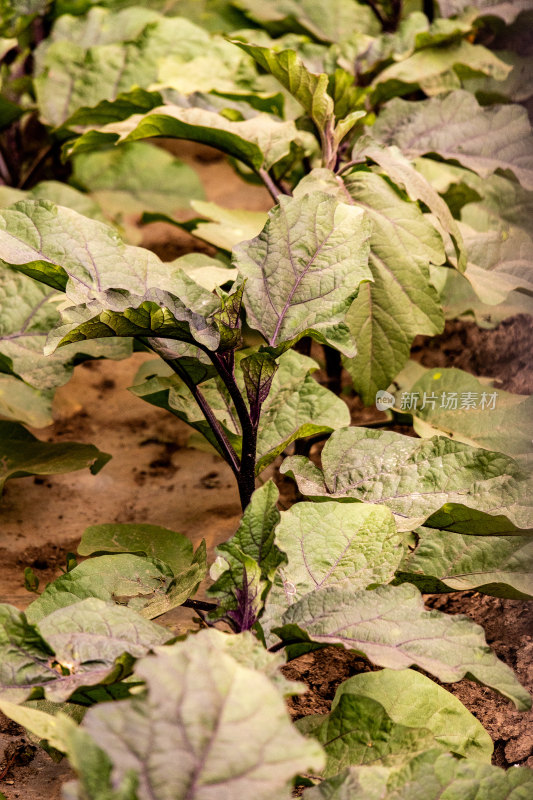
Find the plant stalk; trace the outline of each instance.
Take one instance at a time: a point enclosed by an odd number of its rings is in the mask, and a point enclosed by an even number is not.
[[[255,471],[257,436],[258,420],[253,424],[247,406],[236,382],[233,370],[226,363],[224,357],[217,353],[206,351],[211,359],[226,387],[235,407],[241,427],[242,435],[242,448],[239,471],[237,475],[237,479],[242,509],[244,511],[250,501],[255,488]]]
[[[241,465],[235,452],[224,431],[220,425],[207,401],[200,390],[177,359],[169,360],[164,360],[183,381],[191,393],[209,425],[222,452],[225,459],[231,468],[238,481],[239,479]]]

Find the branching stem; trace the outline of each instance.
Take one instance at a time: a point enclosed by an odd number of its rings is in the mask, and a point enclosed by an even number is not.
[[[206,351],[217,370],[226,387],[235,407],[241,427],[242,437],[242,450],[239,470],[237,476],[241,504],[243,511],[247,506],[255,489],[255,470],[257,435],[257,424],[252,423],[248,408],[236,382],[233,370],[229,367],[221,354],[210,351]]]
[[[286,194],[275,182],[265,168],[260,168],[257,173],[263,182],[265,186],[276,203],[278,202],[280,196]]]
[[[166,362],[173,370],[184,382],[196,401],[210,427],[217,442],[227,462],[236,476],[237,480],[239,480],[241,465],[235,452],[224,431],[215,416],[207,401],[200,390],[177,359],[165,359]]]

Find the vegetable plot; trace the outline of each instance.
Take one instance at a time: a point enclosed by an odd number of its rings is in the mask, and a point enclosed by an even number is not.
[[[142,522],[94,524],[83,532],[76,559],[22,611],[0,605],[0,710],[27,729],[56,759],[66,754],[78,777],[63,789],[68,800],[221,800],[225,798],[343,798],[462,797],[527,799],[533,788],[531,770],[491,767],[492,738],[465,706],[442,686],[468,678],[495,690],[524,712],[532,700],[512,670],[488,646],[483,629],[468,618],[425,608],[422,594],[471,588],[495,597],[533,599],[530,579],[532,513],[530,398],[501,391],[501,406],[489,405],[489,384],[457,369],[426,370],[408,361],[414,336],[439,334],[448,315],[531,311],[531,192],[533,188],[533,135],[513,75],[516,57],[505,48],[517,34],[511,5],[442,3],[435,19],[396,3],[308,0],[149,3],[19,3],[1,3],[0,276],[1,480],[104,466],[110,456],[91,445],[42,442],[25,428],[49,423],[53,395],[82,360],[127,358],[135,349],[155,356],[143,364],[130,392],[185,422],[231,468],[242,509],[241,524],[208,565],[205,541],[196,550],[182,533]],[[157,137],[208,144],[225,154],[244,181],[264,184],[273,200],[268,214],[207,204],[195,171],[154,144]],[[284,662],[331,645],[351,650],[373,666],[340,685],[329,713],[289,720],[285,699],[306,690],[279,672]],[[140,244],[130,213],[183,228],[212,249],[165,262]],[[390,429],[354,426],[340,390],[342,366],[365,406],[387,395],[386,427],[411,423],[419,439]],[[163,615],[181,605],[196,610],[199,630],[175,638]],[[302,498],[282,510],[270,465],[294,480]],[[310,344],[323,358],[330,388],[317,382]],[[36,129],[42,133],[44,148],[28,159]],[[195,596],[208,575],[208,602]],[[311,446],[325,441],[319,461]]]

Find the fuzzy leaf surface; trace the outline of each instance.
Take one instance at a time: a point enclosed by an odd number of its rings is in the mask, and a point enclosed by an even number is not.
[[[276,529],[276,544],[288,559],[288,564],[283,566],[280,572],[288,601],[294,603],[307,593],[328,586],[345,585],[353,589],[366,588],[370,585],[389,582],[404,553],[403,537],[397,530],[392,513],[384,506],[374,506],[359,504],[346,504],[329,501],[322,503],[300,502],[281,514],[281,520]]]
[[[367,264],[370,227],[361,210],[340,202],[322,191],[299,198],[281,197],[279,205],[269,214],[269,220],[259,237],[234,248],[234,264],[247,280],[244,296],[244,301],[250,325],[260,331],[270,346],[284,350],[305,335],[312,335],[320,341],[329,343],[347,355],[354,355],[355,346],[344,323],[344,318],[361,282],[372,278]]]
[[[42,619],[35,626],[27,623],[25,615],[10,606],[2,606],[2,667],[1,692],[6,698],[20,702],[37,689],[42,689],[48,699],[54,702],[63,702],[81,687],[120,680],[131,662],[120,658],[126,653],[134,659],[146,655],[153,646],[163,644],[173,636],[168,630],[144,619],[130,609],[90,598],[53,612]]]
[[[399,530],[412,530],[430,518],[429,525],[467,533],[496,533],[517,535],[532,528],[531,496],[528,476],[514,460],[503,454],[479,449],[442,437],[420,440],[392,432],[351,427],[334,432],[326,444],[322,453],[323,472],[302,456],[292,456],[284,461],[280,472],[292,474],[297,480],[300,490],[308,497],[383,504],[388,506],[395,516]]]
[[[444,261],[444,251],[441,237],[415,204],[405,201],[381,176],[368,172],[357,171],[345,177],[345,185],[351,199],[366,212],[372,224],[369,265],[373,281],[362,284],[345,320],[357,344],[358,353],[355,357],[344,361],[357,391],[367,405],[374,402],[376,390],[386,388],[408,359],[412,340],[418,334],[434,335],[443,329],[444,319],[437,292],[430,282],[429,263],[440,264]]]
[[[160,649],[156,656],[144,659],[136,666],[136,675],[146,681],[148,694],[109,707],[91,709],[84,718],[83,728],[106,754],[113,764],[113,785],[119,785],[131,769],[139,778],[139,795],[161,800],[219,800],[230,797],[253,797],[259,800],[269,800],[273,797],[289,797],[288,782],[297,772],[321,769],[325,759],[317,743],[303,738],[291,725],[282,697],[267,676],[237,662],[211,634],[203,631],[184,642]],[[151,735],[139,739],[138,730],[151,730]],[[237,742],[247,741],[245,756]],[[97,794],[87,794],[91,800],[96,800]]]
[[[64,608],[87,598],[96,598],[107,602],[120,598],[133,598],[164,594],[171,584],[173,576],[169,567],[162,562],[153,559],[130,554],[117,554],[97,557],[83,562],[48,585],[40,596],[27,607],[26,614],[29,621],[35,623],[59,608]]]
[[[531,396],[517,395],[487,385],[468,373],[454,368],[445,369],[435,368],[428,371],[409,388],[409,392],[418,395],[419,408],[413,410],[413,425],[419,436],[426,438],[442,433],[464,443],[504,453],[525,464],[533,458],[532,432],[533,400]]]
[[[209,347],[217,348],[220,339],[216,327],[205,318],[219,306],[216,298],[193,281],[181,270],[164,264],[151,251],[124,245],[113,228],[46,201],[22,201],[0,213],[0,256],[5,263],[56,289],[65,292],[70,305],[61,310],[62,323],[50,334],[45,352],[52,352],[57,345],[88,339],[115,336],[125,337],[139,335],[181,339],[192,343],[200,341]]]
[[[117,360],[128,357],[132,351],[132,340],[124,339],[109,340],[102,339],[69,345],[47,356],[43,355],[48,332],[61,321],[58,307],[63,295],[23,274],[8,268],[0,268],[0,370],[13,374],[40,391],[52,390],[68,381],[76,364],[88,359],[102,357]]]
[[[497,170],[511,170],[525,189],[533,190],[533,138],[526,110],[517,105],[510,105],[482,107],[471,93],[464,91],[455,91],[442,98],[436,97],[417,103],[395,99],[388,104],[372,129],[373,136],[388,145],[396,145],[408,158],[436,152],[443,159],[456,161],[477,173],[483,178],[487,178]]]
[[[405,556],[398,569],[398,576],[416,584],[425,591],[463,591],[474,590],[493,596],[516,599],[533,599],[533,542],[530,537],[514,536],[475,536],[463,535],[421,526],[417,531],[418,543],[415,550]]]
[[[399,670],[383,669],[378,671],[362,673],[352,677],[342,683],[337,690],[331,709],[335,709],[340,699],[345,695],[371,698],[381,704],[392,721],[408,727],[430,729],[438,744],[461,756],[489,763],[494,749],[491,737],[479,722],[455,696],[422,674],[410,669]]]
[[[450,616],[434,610],[425,610],[422,596],[414,585],[404,584],[400,586],[381,586],[372,591],[353,591],[344,587],[329,587],[312,592],[290,607],[283,616],[283,625],[273,631],[289,643],[316,642],[322,644],[339,644],[363,654],[377,665],[399,670],[415,664],[444,682],[455,682],[468,676],[495,689],[513,701],[520,711],[531,707],[531,697],[518,681],[510,668],[496,657],[487,645],[483,629],[464,616]]]
[[[439,800],[444,797],[448,800],[463,800],[467,797],[477,800],[527,800],[533,787],[533,776],[530,769],[518,767],[507,770],[467,759],[458,759],[449,754],[445,754],[434,749],[418,756],[400,769],[377,767],[353,767],[303,793],[305,800],[389,800],[411,800],[418,796],[428,800]]]
[[[185,139],[210,145],[243,162],[253,169],[268,169],[290,153],[292,143],[299,141],[299,135],[293,121],[283,122],[265,113],[261,113],[249,119],[233,121],[213,111],[197,108],[184,108],[168,104],[154,109],[144,115],[134,115],[125,121],[106,125],[99,131],[89,131],[77,140],[71,150],[73,154],[81,151],[91,142],[95,144],[111,144],[118,141],[134,141],[155,137]]]

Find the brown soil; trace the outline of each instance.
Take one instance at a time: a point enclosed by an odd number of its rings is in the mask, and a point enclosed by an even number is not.
[[[0,546],[2,577],[0,600],[24,609],[33,596],[24,589],[23,568],[31,565],[43,586],[63,569],[68,551],[74,552],[86,526],[106,522],[150,522],[186,533],[196,545],[205,537],[211,561],[216,544],[229,538],[237,526],[240,514],[238,496],[230,470],[215,454],[187,448],[190,429],[163,411],[150,406],[126,391],[146,355],[138,354],[126,362],[92,362],[76,368],[73,379],[56,394],[54,426],[35,433],[42,439],[92,442],[114,457],[96,477],[85,471],[69,475],[9,481],[3,495]],[[533,325],[531,320],[515,318],[492,331],[481,331],[469,323],[448,322],[445,334],[432,340],[418,338],[413,355],[426,365],[458,366],[471,372],[501,379],[503,388],[518,392],[532,392]],[[485,627],[488,640],[500,657],[516,670],[522,682],[533,690],[531,659],[533,649],[532,604],[484,597],[470,592],[428,597],[428,604],[450,613],[465,613]],[[61,785],[72,775],[66,761],[56,765],[43,751],[31,748],[22,729],[0,716],[0,790],[10,800],[59,800]],[[533,764],[531,735],[526,732],[532,715],[520,714],[492,691],[465,680],[448,686],[483,723],[496,741],[495,764]],[[335,647],[296,659],[285,668],[287,676],[307,682],[310,692],[291,701],[291,712],[296,716],[327,711],[339,683],[355,673],[373,668],[364,659]],[[213,160],[209,148],[179,148],[201,173],[209,198],[237,208],[268,209],[272,202],[261,187],[245,187],[223,160]],[[144,244],[151,247],[168,260],[191,249],[191,237],[173,227],[159,223],[143,229]],[[177,633],[190,627],[193,613],[180,608],[159,620]],[[357,425],[375,421],[378,412],[350,399],[353,420]],[[294,484],[281,480],[283,504],[288,506],[295,497]]]

